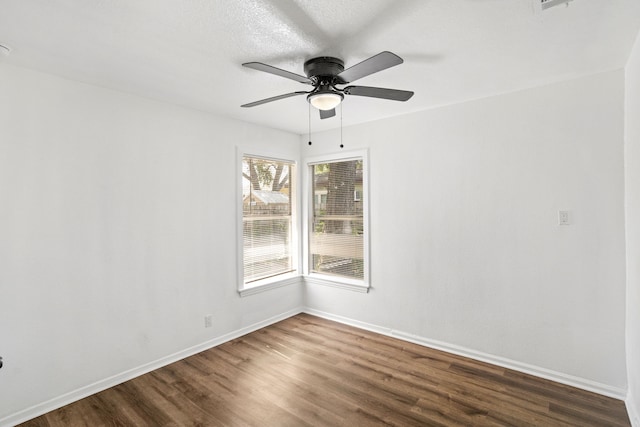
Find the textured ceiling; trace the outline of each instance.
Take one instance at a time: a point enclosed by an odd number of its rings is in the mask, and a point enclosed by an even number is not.
[[[308,86],[240,66],[244,62],[259,61],[303,75],[302,62],[319,55],[338,56],[348,67],[384,50],[392,51],[404,59],[406,63],[359,80],[355,84],[412,90],[417,94],[406,103],[351,96],[343,104],[343,121],[345,126],[452,103],[507,92],[597,72],[623,68],[640,25],[640,0],[579,0],[540,12],[539,0],[131,0],[0,0],[0,43],[12,47],[12,54],[0,61],[106,87],[301,134],[307,133],[309,109],[303,95],[248,109],[240,108],[241,104],[299,90],[308,90]],[[316,110],[312,111],[312,129],[316,131],[340,126],[340,109],[335,118],[320,121]]]

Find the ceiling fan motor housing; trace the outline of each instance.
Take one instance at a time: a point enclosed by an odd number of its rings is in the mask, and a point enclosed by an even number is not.
[[[335,78],[344,70],[344,64],[342,60],[332,57],[317,57],[309,60],[304,63],[304,71],[308,78],[317,81],[314,83],[323,83],[323,76],[327,81],[323,84],[331,84],[342,83],[339,78]]]

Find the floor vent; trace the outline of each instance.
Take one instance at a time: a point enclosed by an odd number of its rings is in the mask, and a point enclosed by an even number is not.
[[[540,0],[541,7],[542,11],[552,7],[557,6],[564,4],[568,4],[568,3],[573,0]]]

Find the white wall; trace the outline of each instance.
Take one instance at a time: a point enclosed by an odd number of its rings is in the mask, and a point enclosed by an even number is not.
[[[0,426],[11,415],[67,393],[279,315],[301,309],[302,287],[291,286],[244,298],[238,297],[236,275],[235,147],[266,144],[299,156],[299,136],[238,122],[21,69],[0,65],[0,353],[6,365],[0,371]],[[214,314],[214,327],[204,329],[204,315]]]
[[[477,356],[497,356],[489,359],[529,369],[539,374],[551,373],[551,377],[622,398],[626,389],[625,350],[625,259],[623,142],[624,71],[615,71],[548,86],[412,114],[344,129],[344,149],[370,148],[372,291],[366,295],[317,285],[306,286],[306,302],[312,310],[369,324],[406,337],[407,333],[426,343],[439,342]],[[313,146],[303,148],[303,157],[340,150],[338,131],[313,135]],[[559,208],[571,211],[570,226],[557,226]]]
[[[627,363],[629,388],[627,399],[627,407],[634,426],[640,426],[640,35],[635,44],[630,58],[626,68],[625,147],[625,168],[626,236],[627,262],[627,314],[626,325]]]

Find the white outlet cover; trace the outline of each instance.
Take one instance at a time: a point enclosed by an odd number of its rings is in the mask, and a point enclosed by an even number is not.
[[[563,210],[559,210],[558,213],[558,225],[569,225],[570,223],[569,211]]]

